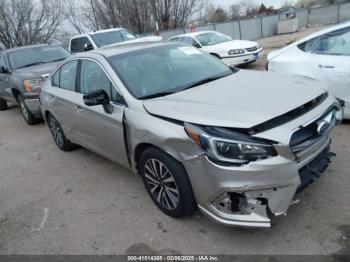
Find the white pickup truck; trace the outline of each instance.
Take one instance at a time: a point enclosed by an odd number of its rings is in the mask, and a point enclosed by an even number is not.
[[[70,38],[69,43],[69,51],[72,53],[76,53],[88,51],[107,46],[119,45],[126,42],[130,43],[139,42],[154,42],[161,41],[163,37],[156,36],[139,37],[135,34],[126,29],[122,28],[114,28],[102,30],[76,35]]]

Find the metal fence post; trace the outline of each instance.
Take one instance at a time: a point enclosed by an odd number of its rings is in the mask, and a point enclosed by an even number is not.
[[[240,20],[238,20],[239,31],[240,39],[242,39],[241,25]]]
[[[260,27],[261,31],[260,38],[263,38],[263,18],[264,17],[260,16],[260,20],[261,26]]]
[[[340,4],[338,4],[337,7],[337,23],[341,22],[340,21]]]

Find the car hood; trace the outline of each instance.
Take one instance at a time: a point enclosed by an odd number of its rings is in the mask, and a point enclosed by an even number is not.
[[[57,65],[61,63],[63,61],[59,61],[57,62],[48,63],[44,64],[40,64],[35,66],[27,67],[19,69],[14,70],[13,73],[14,74],[18,77],[25,79],[29,79],[38,78],[42,77],[42,76],[50,73],[55,69]]]
[[[320,88],[316,81],[310,81],[298,78],[289,78],[288,76],[271,73],[241,70],[234,74],[200,86],[170,95],[154,99],[144,101],[144,107],[150,114],[171,119],[203,125],[237,128],[245,129],[250,128],[286,113],[310,101],[325,92]]]
[[[204,50],[222,52],[227,52],[230,50],[234,49],[247,48],[251,48],[257,46],[257,43],[252,41],[240,40],[232,40],[230,41],[218,44],[207,46],[203,46]]]

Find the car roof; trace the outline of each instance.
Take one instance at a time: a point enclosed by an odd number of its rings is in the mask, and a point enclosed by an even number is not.
[[[170,38],[169,40],[175,38],[188,36],[190,37],[194,37],[202,34],[209,33],[220,33],[216,31],[200,31],[198,32],[194,32],[178,35]]]
[[[118,46],[113,46],[100,48],[92,51],[79,53],[74,55],[74,57],[84,57],[90,54],[96,54],[100,55],[104,57],[111,57],[111,56],[123,54],[131,52],[137,52],[137,51],[155,47],[170,46],[181,46],[185,45],[180,43],[158,42],[141,42],[137,43],[131,43]]]
[[[61,46],[58,44],[52,44],[54,45],[48,44],[38,44],[34,45],[30,45],[18,47],[7,49],[1,50],[1,52],[5,53],[9,53],[13,51],[23,50],[28,49],[39,47],[54,46]]]
[[[112,32],[116,31],[127,30],[124,28],[112,28],[108,29],[105,29],[96,31],[92,31],[90,32],[84,33],[77,35],[72,36],[71,39],[73,39],[86,36],[89,35],[93,35],[101,33]]]

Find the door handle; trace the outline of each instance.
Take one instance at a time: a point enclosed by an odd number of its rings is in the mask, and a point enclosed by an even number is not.
[[[334,69],[335,67],[336,66],[324,65],[319,65],[319,68]]]
[[[76,105],[75,108],[78,112],[83,112],[84,110],[80,105]]]

